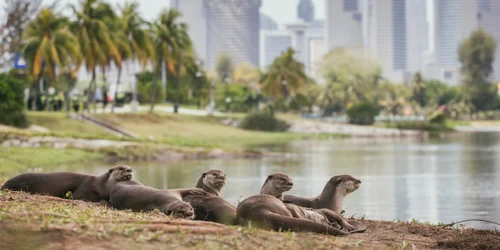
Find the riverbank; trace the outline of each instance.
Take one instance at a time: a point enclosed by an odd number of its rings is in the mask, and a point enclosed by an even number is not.
[[[500,232],[469,229],[456,229],[416,222],[396,222],[361,220],[368,226],[365,233],[336,237],[307,233],[280,233],[245,227],[229,226],[206,222],[189,221],[172,219],[158,212],[136,213],[111,209],[102,205],[80,201],[65,200],[51,197],[31,195],[21,192],[0,191],[0,249],[156,249],[161,248],[190,249],[413,249],[497,249],[500,244]]]

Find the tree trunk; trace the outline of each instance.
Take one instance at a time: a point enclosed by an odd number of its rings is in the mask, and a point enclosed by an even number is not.
[[[116,101],[117,93],[119,89],[120,84],[120,80],[122,71],[122,69],[120,66],[118,70],[117,84],[115,90],[114,97],[111,108],[111,113],[114,113],[114,109]],[[104,98],[106,98],[105,96]]]
[[[154,109],[156,98],[156,91],[158,83],[157,81],[158,79],[158,74],[161,74],[161,72],[157,72],[160,70],[157,70],[156,74],[154,75],[153,82],[152,92],[150,108],[149,112],[151,115],[154,111]],[[161,63],[160,64],[161,66]]]
[[[87,111],[88,112],[90,113],[90,103],[94,101],[94,96],[93,91],[96,79],[96,71],[95,66],[92,71],[92,76],[87,93],[86,107],[85,108]]]

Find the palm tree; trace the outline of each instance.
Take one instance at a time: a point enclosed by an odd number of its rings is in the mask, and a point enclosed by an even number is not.
[[[113,37],[123,61],[129,60],[136,61],[136,60],[142,65],[143,69],[154,52],[149,32],[150,25],[141,17],[138,11],[139,4],[126,2],[124,6],[120,8],[121,16],[119,17],[117,31]],[[121,64],[118,68],[117,84],[116,89],[119,89],[122,71],[122,67]],[[111,112],[115,111],[113,103]]]
[[[286,98],[290,91],[299,91],[301,87],[308,79],[304,71],[304,65],[294,58],[295,51],[290,47],[288,50],[274,60],[273,64],[269,67],[268,71],[264,77],[262,84],[264,93],[272,97],[281,98],[279,97]]]
[[[53,81],[56,77],[57,71],[62,73],[67,72],[73,75],[76,73],[72,68],[72,64],[79,65],[81,61],[81,55],[78,41],[68,28],[69,20],[65,17],[55,15],[50,9],[46,8],[41,10],[38,16],[33,21],[29,23],[24,34],[24,44],[22,48],[22,52],[29,65],[30,72],[34,77],[33,89],[37,97],[37,89],[36,85],[40,80],[46,76]],[[36,98],[34,98],[32,107],[36,109]]]
[[[121,56],[118,49],[108,28],[107,23],[114,18],[115,15],[110,5],[99,0],[82,0],[79,11],[73,4],[71,7],[77,18],[71,27],[80,42],[81,54],[85,56],[85,65],[88,72],[91,72],[92,76],[91,81],[89,85],[88,98],[95,106],[94,94],[96,82],[96,68],[99,66],[103,68],[106,68],[111,58],[115,63],[121,66]]]
[[[177,63],[181,62],[184,55],[192,53],[192,43],[187,31],[187,25],[183,23],[179,23],[178,19],[181,15],[178,11],[171,9],[162,11],[158,20],[153,24],[153,38],[154,54],[155,54],[153,63],[156,74],[152,90],[153,91],[151,101],[150,113],[152,113],[154,109],[157,85],[158,85],[158,76],[161,72],[163,64],[165,64],[165,71],[174,76],[178,75],[178,68],[176,67]]]

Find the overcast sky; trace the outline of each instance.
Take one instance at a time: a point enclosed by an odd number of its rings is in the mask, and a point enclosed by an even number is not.
[[[297,5],[300,0],[264,0],[260,11],[270,16],[280,24],[282,24],[295,21],[297,14]],[[151,20],[157,16],[162,8],[167,8],[170,4],[170,0],[137,0],[140,4],[140,10],[145,18]],[[324,19],[324,6],[325,0],[313,0],[315,7],[315,13],[316,19]],[[428,16],[431,26],[431,34],[430,40],[432,41],[433,37],[432,28],[433,23],[432,18],[432,13],[433,9],[431,4],[433,0],[425,0],[431,8],[429,10]],[[61,5],[65,5],[69,3],[74,4],[78,3],[78,0],[60,0]],[[110,3],[116,6],[116,4],[126,2],[123,0],[106,0]],[[0,0],[0,9],[5,6],[5,0]],[[54,0],[44,0],[44,4],[50,4],[54,2]]]

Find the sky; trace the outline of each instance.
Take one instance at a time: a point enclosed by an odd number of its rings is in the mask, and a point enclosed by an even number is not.
[[[292,22],[296,20],[297,12],[297,7],[299,0],[262,0],[261,12],[273,18],[278,24],[283,25],[281,24]],[[170,0],[135,0],[140,3],[140,10],[144,17],[149,20],[156,18],[162,8],[168,8],[170,4]],[[315,13],[316,19],[324,19],[324,12],[325,0],[313,0],[315,7]],[[425,0],[430,7],[428,14],[428,19],[431,26],[430,42],[433,40],[433,19],[433,12],[432,5],[433,0]],[[77,4],[80,0],[60,0],[61,5],[72,4]],[[115,6],[119,3],[123,4],[124,0],[106,0],[110,3]],[[5,6],[5,0],[0,0],[0,9]],[[44,4],[50,4],[54,2],[54,0],[44,0]]]

